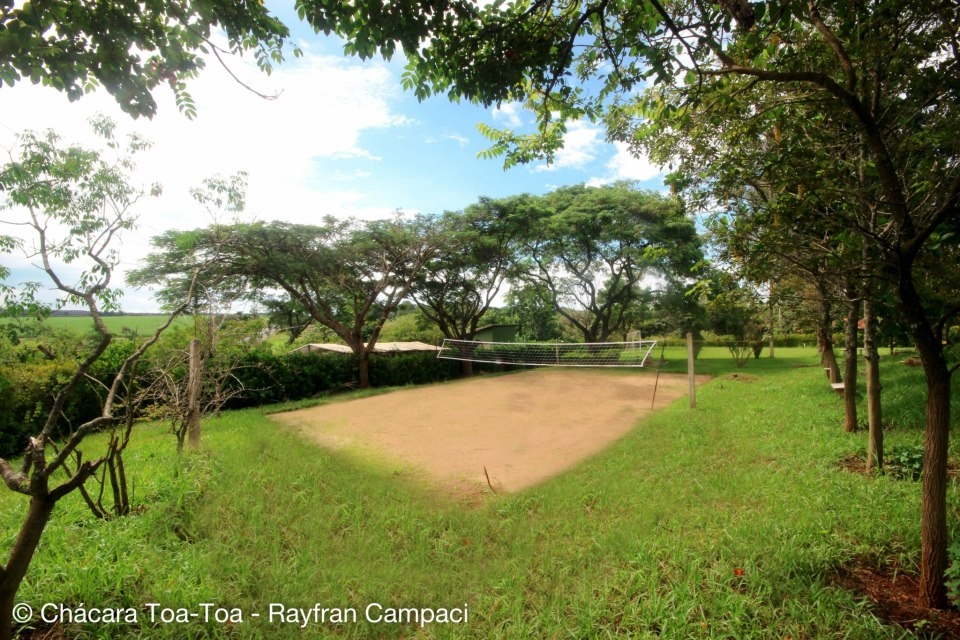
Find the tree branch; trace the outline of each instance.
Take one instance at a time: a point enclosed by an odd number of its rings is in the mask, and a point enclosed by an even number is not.
[[[21,472],[16,471],[7,460],[0,458],[0,474],[8,488],[16,492],[26,495],[30,495],[29,477]]]
[[[956,215],[957,210],[960,205],[960,169],[956,173],[948,196],[945,202],[933,215],[929,221],[905,246],[906,253],[911,256],[915,256],[938,227],[949,218]]]
[[[838,38],[827,26],[824,22],[815,1],[809,0],[808,7],[812,22],[833,50],[844,72],[846,79],[846,90],[851,93],[855,92],[857,84],[857,77],[856,72],[847,52]]]
[[[867,145],[870,149],[877,166],[881,184],[891,210],[892,221],[907,238],[914,238],[916,231],[912,220],[907,213],[907,206],[902,185],[879,125],[869,110],[857,96],[844,88],[826,73],[813,71],[774,71],[739,65],[735,63],[727,56],[723,55],[724,68],[704,71],[708,76],[741,75],[755,77],[766,81],[788,83],[792,82],[813,84],[820,87],[841,101],[855,117],[862,127]]]
[[[94,474],[99,467],[105,462],[106,458],[101,458],[94,462],[84,462],[78,468],[75,474],[66,481],[53,489],[50,493],[50,498],[54,501],[58,500],[84,484],[89,477]]]

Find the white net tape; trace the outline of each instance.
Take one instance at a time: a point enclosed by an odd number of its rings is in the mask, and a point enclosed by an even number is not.
[[[651,364],[650,355],[657,341],[643,340],[624,342],[594,343],[518,343],[486,342],[444,339],[437,357],[443,359],[530,366],[612,367],[642,367]]]

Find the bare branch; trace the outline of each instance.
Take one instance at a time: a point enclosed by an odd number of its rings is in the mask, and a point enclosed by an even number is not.
[[[239,78],[225,62],[221,57],[218,46],[211,46],[211,50],[214,54],[218,61],[231,77],[234,81],[250,92],[259,97],[266,100],[274,100],[278,98],[282,92],[278,92],[272,95],[267,95],[252,88],[252,87],[241,80]]]
[[[106,461],[105,457],[92,462],[88,461],[81,464],[74,475],[66,481],[50,491],[50,498],[55,501],[68,494],[84,484],[89,477],[94,474],[99,467]]]
[[[30,495],[29,477],[25,474],[17,471],[11,466],[7,460],[0,458],[0,473],[6,485],[12,490],[21,494]]]

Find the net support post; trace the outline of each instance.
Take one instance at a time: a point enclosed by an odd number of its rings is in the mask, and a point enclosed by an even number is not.
[[[689,332],[686,334],[687,354],[687,363],[689,387],[690,409],[696,408],[696,396],[695,373],[695,363],[693,337],[693,333]]]

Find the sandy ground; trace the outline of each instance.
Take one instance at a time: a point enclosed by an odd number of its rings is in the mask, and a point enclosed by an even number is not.
[[[445,384],[407,389],[388,394],[273,415],[273,419],[294,428],[324,446],[420,468],[444,489],[469,493],[487,490],[487,473],[496,492],[516,491],[543,481],[604,448],[628,432],[640,418],[650,413],[655,377],[654,371],[621,372],[575,369],[542,369],[501,376],[484,376]],[[687,394],[687,376],[661,374],[656,393],[656,410]]]

